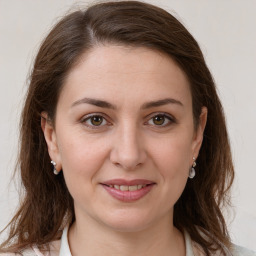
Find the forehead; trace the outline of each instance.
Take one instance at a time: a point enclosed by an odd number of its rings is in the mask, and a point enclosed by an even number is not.
[[[65,97],[65,101],[74,101],[81,97],[107,98],[108,100],[117,101],[121,104],[129,100],[136,101],[148,101],[168,96],[175,97],[179,100],[184,100],[187,104],[191,104],[190,86],[186,75],[176,63],[176,62],[166,55],[154,50],[142,47],[128,47],[122,46],[109,45],[105,46],[99,46],[92,49],[81,57],[78,63],[73,68],[68,75],[60,98]]]

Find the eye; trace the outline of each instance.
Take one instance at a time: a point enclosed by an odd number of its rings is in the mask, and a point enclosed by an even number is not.
[[[103,126],[107,124],[107,122],[105,118],[103,116],[99,115],[89,115],[91,116],[84,117],[81,122],[87,126],[91,128]]]
[[[158,114],[154,116],[147,122],[151,125],[156,126],[160,126],[164,127],[170,125],[170,124],[175,122],[174,118],[171,117],[171,116],[164,114]]]

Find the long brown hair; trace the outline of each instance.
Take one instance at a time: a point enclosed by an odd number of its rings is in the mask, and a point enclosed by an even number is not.
[[[215,84],[203,57],[202,53],[195,39],[177,19],[167,12],[153,5],[135,1],[120,1],[95,4],[87,9],[76,11],[66,16],[58,22],[43,42],[36,57],[21,119],[20,135],[21,143],[18,163],[25,194],[18,211],[9,224],[9,238],[0,246],[0,251],[16,252],[33,244],[42,245],[59,238],[59,231],[65,223],[69,223],[75,220],[73,205],[73,200],[68,191],[62,174],[54,176],[44,136],[40,126],[41,112],[46,111],[54,124],[56,106],[63,83],[70,70],[75,66],[82,54],[97,45],[112,44],[146,47],[164,53],[177,62],[186,74],[190,82],[192,96],[194,121],[196,127],[203,106],[208,108],[208,119],[204,135],[204,139],[197,162],[197,174],[194,179],[188,181],[184,191],[174,207],[174,225],[182,231],[186,230],[194,241],[201,245],[207,256],[224,245],[229,248],[230,240],[225,222],[221,210],[229,201],[229,190],[234,177],[233,167],[230,148],[222,106],[217,95]]]

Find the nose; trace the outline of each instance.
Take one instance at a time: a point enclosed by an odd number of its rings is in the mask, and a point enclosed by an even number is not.
[[[137,130],[135,125],[123,125],[123,127],[117,130],[113,141],[112,148],[110,155],[110,159],[112,163],[126,170],[133,170],[137,167],[142,165],[146,160],[147,155],[145,150],[145,146],[142,138]]]

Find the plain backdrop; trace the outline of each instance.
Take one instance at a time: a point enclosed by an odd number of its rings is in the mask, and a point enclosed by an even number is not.
[[[188,29],[192,33],[199,43],[205,56],[208,65],[216,81],[217,87],[225,110],[235,165],[236,177],[232,193],[233,209],[227,216],[229,228],[233,241],[237,244],[256,250],[256,166],[255,162],[256,156],[256,77],[256,0],[169,0],[153,1],[148,2],[161,6],[176,16]],[[0,0],[0,230],[4,227],[11,218],[17,206],[18,200],[18,193],[14,184],[10,182],[13,171],[17,153],[19,117],[23,102],[23,97],[27,88],[26,79],[41,41],[53,25],[72,5],[93,3],[92,1],[52,0]]]

